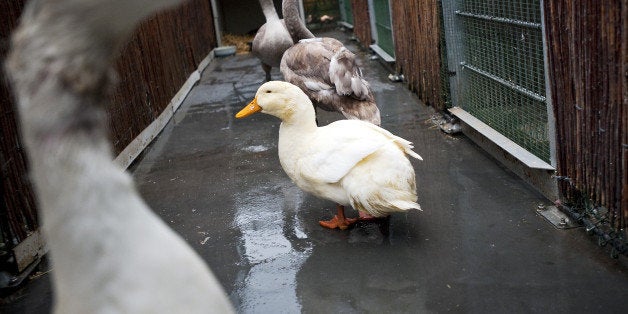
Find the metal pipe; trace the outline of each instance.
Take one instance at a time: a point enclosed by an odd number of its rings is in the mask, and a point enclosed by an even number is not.
[[[212,12],[214,26],[216,37],[216,43],[218,47],[222,46],[222,29],[220,21],[219,12],[219,8],[217,3],[216,0],[210,0],[210,1]]]
[[[541,0],[540,8],[541,7],[542,35],[543,49],[544,71],[546,103],[546,110],[548,118],[548,137],[550,149],[550,162],[553,167],[557,168],[557,148],[556,125],[555,113],[553,109],[551,83],[549,59],[549,47],[546,29],[545,19],[544,0]],[[556,188],[558,190],[557,182],[555,182]]]
[[[542,28],[542,25],[539,23],[528,22],[524,21],[506,18],[492,16],[467,12],[462,11],[458,10],[454,12],[457,14],[457,15],[492,21],[507,24],[526,27],[540,29]]]

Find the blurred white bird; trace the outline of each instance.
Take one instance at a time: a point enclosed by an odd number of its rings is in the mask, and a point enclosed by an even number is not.
[[[219,283],[199,256],[174,232],[151,211],[139,196],[129,175],[113,164],[113,154],[107,135],[104,107],[107,92],[112,86],[111,63],[117,50],[139,21],[160,9],[180,2],[175,0],[111,1],[87,0],[42,0],[30,1],[12,38],[12,49],[7,59],[7,68],[16,92],[23,136],[31,164],[31,176],[39,202],[40,216],[54,267],[52,272],[56,313],[232,313],[233,309]]]

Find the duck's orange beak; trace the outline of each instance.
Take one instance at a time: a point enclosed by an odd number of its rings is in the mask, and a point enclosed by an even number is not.
[[[249,104],[238,112],[235,116],[237,118],[243,118],[253,114],[262,110],[262,108],[257,104],[257,100],[255,97]]]

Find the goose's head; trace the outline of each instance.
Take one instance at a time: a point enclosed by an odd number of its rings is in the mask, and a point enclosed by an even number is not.
[[[286,122],[301,118],[314,120],[315,115],[311,101],[300,88],[290,83],[279,81],[271,81],[262,85],[258,90],[254,99],[249,104],[236,114],[236,118],[242,118],[257,112],[261,112],[275,116]]]

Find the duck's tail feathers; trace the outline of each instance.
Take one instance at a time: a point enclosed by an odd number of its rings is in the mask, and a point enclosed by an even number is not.
[[[422,161],[423,160],[422,157],[412,150],[412,146],[410,149],[404,149],[405,153],[414,158]]]
[[[335,86],[336,92],[341,95],[351,97],[360,100],[367,100],[372,99],[372,94],[368,82],[363,79],[361,70],[356,63],[354,54],[344,47],[342,47],[331,57],[329,68],[329,79]]]
[[[413,151],[413,143],[405,139],[395,135],[388,131],[380,127],[372,125],[371,126],[372,129],[377,131],[386,136],[408,155],[412,157],[422,161],[424,159],[419,155]]]
[[[423,159],[422,157],[415,152],[413,150],[414,147],[412,142],[409,141],[397,136],[390,134],[394,137],[393,140],[406,154],[414,158],[422,161]]]
[[[394,201],[390,202],[393,206],[405,211],[406,210],[415,209],[421,211],[423,211],[422,210],[419,204],[415,202],[405,201]]]

